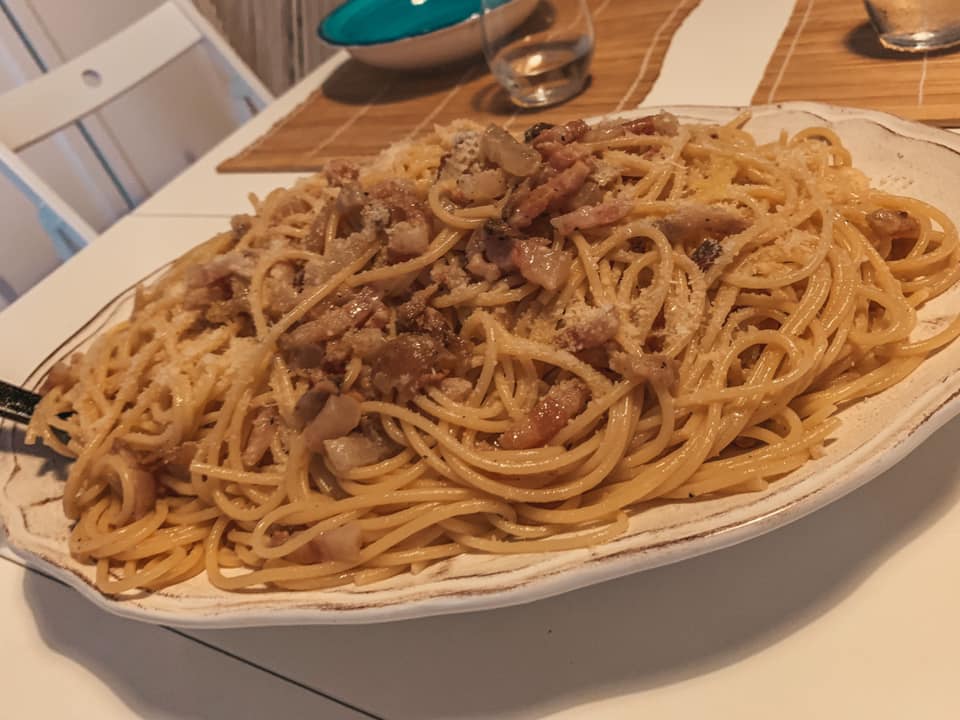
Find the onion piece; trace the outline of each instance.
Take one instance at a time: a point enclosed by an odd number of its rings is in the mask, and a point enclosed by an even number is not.
[[[334,472],[341,476],[356,467],[373,464],[386,458],[391,454],[391,450],[387,445],[379,443],[365,436],[357,434],[352,434],[345,436],[325,441],[323,445],[326,456]]]
[[[499,126],[491,124],[484,132],[481,141],[481,154],[490,162],[497,165],[507,172],[514,176],[525,177],[533,174],[540,167],[540,156],[538,152],[529,146],[519,142],[508,132]]]
[[[344,436],[359,425],[361,414],[360,403],[354,398],[348,395],[332,395],[327,400],[323,408],[304,430],[304,440],[307,447],[313,452],[321,452],[324,447],[324,441]]]

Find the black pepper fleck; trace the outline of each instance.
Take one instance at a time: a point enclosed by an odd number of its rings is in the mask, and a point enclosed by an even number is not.
[[[706,272],[713,264],[721,254],[722,248],[719,242],[713,239],[706,239],[696,248],[691,257],[701,271]]]

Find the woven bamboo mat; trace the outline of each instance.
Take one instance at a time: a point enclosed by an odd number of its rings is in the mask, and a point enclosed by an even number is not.
[[[753,99],[758,104],[797,100],[819,101],[886,111],[906,118],[944,126],[960,127],[960,52],[908,53],[890,51],[883,48],[869,23],[861,0],[797,0],[792,16],[767,68],[763,79]]]
[[[429,130],[433,124],[442,124],[464,116],[483,122],[494,121],[509,127],[525,127],[537,121],[559,121],[623,110],[636,106],[651,89],[673,34],[700,0],[590,0],[595,25],[596,49],[591,68],[591,82],[581,94],[564,104],[541,111],[521,111],[512,106],[479,57],[457,65],[413,74],[381,70],[350,60],[338,68],[315,93],[256,142],[218,167],[221,172],[289,171],[318,169],[327,158],[372,156],[391,143]]]

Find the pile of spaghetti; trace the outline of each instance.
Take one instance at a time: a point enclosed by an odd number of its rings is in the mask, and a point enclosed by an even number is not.
[[[924,341],[911,340],[917,307],[951,287],[960,275],[958,234],[943,213],[919,201],[879,193],[852,164],[849,153],[830,129],[816,128],[760,145],[744,129],[745,115],[726,125],[687,125],[664,113],[641,119],[531,127],[523,138],[463,121],[390,149],[365,167],[332,161],[324,173],[252,201],[256,212],[233,218],[230,229],[181,258],[152,285],[139,288],[132,316],[52,371],[29,434],[74,460],[63,497],[73,556],[96,565],[97,586],[106,594],[168,586],[204,572],[218,588],[310,589],[375,582],[466,553],[528,553],[590,546],[619,537],[646,502],[758,490],[822,453],[839,407],[895,384],[960,332],[957,322]]]

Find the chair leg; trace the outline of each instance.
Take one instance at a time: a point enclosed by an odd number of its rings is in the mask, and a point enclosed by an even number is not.
[[[38,216],[42,226],[50,238],[59,257],[63,260],[67,260],[86,245],[83,237],[67,224],[48,206],[44,205],[38,209]]]

